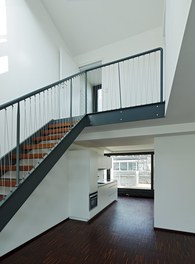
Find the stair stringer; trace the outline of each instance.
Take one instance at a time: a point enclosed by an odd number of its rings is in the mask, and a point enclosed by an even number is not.
[[[1,214],[0,223],[0,232],[2,230],[15,214],[24,203],[27,199],[49,172],[61,157],[82,131],[85,127],[89,125],[89,119],[86,114],[71,130],[59,143],[31,173],[11,194],[0,207],[0,216]]]

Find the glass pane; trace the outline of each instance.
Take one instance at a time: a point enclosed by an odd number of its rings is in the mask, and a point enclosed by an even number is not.
[[[127,171],[127,162],[120,162],[120,170],[124,170]]]
[[[124,188],[145,189],[151,189],[151,155],[149,154],[144,154],[140,155],[134,155],[114,156],[112,157],[113,161],[113,168],[111,171],[111,178],[117,180],[119,189],[120,188]]]
[[[128,162],[128,170],[136,170],[136,166],[137,168],[136,163],[136,162]]]
[[[114,162],[113,165],[113,170],[119,170],[119,163],[118,162]]]

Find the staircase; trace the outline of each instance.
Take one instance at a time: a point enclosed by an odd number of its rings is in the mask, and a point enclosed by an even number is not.
[[[0,230],[1,231],[56,163],[85,127],[158,118],[164,117],[163,84],[163,51],[161,47],[151,50],[81,72],[42,88],[0,106],[0,117],[2,128],[0,132]],[[97,113],[92,113],[90,109],[94,109],[92,103],[97,104],[92,97],[93,93],[93,89],[96,85],[101,83],[102,91],[102,109],[97,109]],[[94,96],[97,100],[98,93]],[[128,71],[133,69],[133,73]]]
[[[24,179],[30,175],[31,171],[37,167],[42,161],[52,150],[65,136],[72,128],[77,122],[65,122],[61,121],[53,122],[47,125],[37,132],[41,136],[33,136],[24,144],[20,146],[21,151],[19,154],[19,161],[20,165],[19,167],[20,173],[19,184],[21,184]],[[10,191],[10,187],[12,188],[17,186],[16,173],[16,155],[11,152],[10,154],[10,160],[12,164],[8,165],[0,165],[0,172],[1,176],[0,181],[0,201],[6,198]],[[28,142],[33,142],[30,145]]]

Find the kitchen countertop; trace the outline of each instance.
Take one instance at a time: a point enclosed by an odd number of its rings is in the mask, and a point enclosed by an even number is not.
[[[104,186],[110,184],[111,183],[115,183],[118,181],[114,180],[110,180],[112,181],[106,181],[98,182],[98,187]]]

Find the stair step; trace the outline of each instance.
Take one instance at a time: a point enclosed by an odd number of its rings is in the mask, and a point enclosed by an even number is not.
[[[58,128],[63,127],[71,127],[77,122],[64,122],[60,123],[53,123],[48,125],[48,128],[55,128],[60,127]]]
[[[47,154],[45,153],[33,153],[35,154],[31,153],[26,153],[28,154],[19,154],[19,158],[22,159],[41,159]],[[14,155],[16,154],[12,155],[12,159],[16,159],[16,155]]]
[[[11,178],[16,179],[16,171],[8,171],[0,177],[3,179],[10,179]],[[27,171],[20,171],[19,175],[20,179],[25,178],[28,173]]]
[[[5,166],[0,166],[0,171],[16,171],[16,165],[3,165]],[[20,171],[28,171],[32,170],[33,166],[27,165],[22,165],[24,166],[19,166]]]
[[[16,185],[16,179],[0,179],[0,186],[11,187],[15,187]]]
[[[28,159],[30,160],[26,159],[21,159],[20,161],[20,165],[25,165],[34,166],[40,161],[42,160],[38,159]]]
[[[34,154],[32,155],[37,154],[41,153],[39,152],[44,153],[46,154],[51,151],[50,150],[49,148],[44,148],[46,149],[33,149],[28,152],[28,154]]]
[[[53,147],[54,147],[55,143],[42,143],[38,144],[32,144],[23,146],[23,150],[27,150],[38,149],[49,149]]]
[[[35,142],[44,141],[55,140],[59,140],[60,139],[65,135],[61,134],[56,134],[58,135],[53,135],[41,136],[31,139]]]
[[[49,129],[41,131],[41,135],[56,134],[61,133],[65,133],[69,131],[70,131],[70,129],[65,127],[65,128],[51,129]]]

